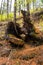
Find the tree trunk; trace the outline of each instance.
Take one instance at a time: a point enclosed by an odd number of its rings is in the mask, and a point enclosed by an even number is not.
[[[11,0],[10,5],[10,12],[11,12],[12,0]]]
[[[14,5],[15,3],[14,8],[14,24],[17,35],[18,35],[18,33],[16,27],[16,0],[14,0]]]
[[[33,1],[33,11],[34,9],[34,0]]]
[[[21,6],[20,8],[20,1],[19,4],[19,14],[20,16],[20,12],[21,8],[20,10]]]
[[[3,13],[5,13],[5,0],[4,0],[3,9]]]
[[[2,16],[3,12],[2,8],[3,0],[1,2],[1,19],[2,21]]]
[[[29,3],[27,3],[27,10],[29,13]]]
[[[19,3],[19,16],[20,14],[21,7],[20,2]]]
[[[9,16],[8,17],[9,12],[9,0],[7,0],[7,19]]]

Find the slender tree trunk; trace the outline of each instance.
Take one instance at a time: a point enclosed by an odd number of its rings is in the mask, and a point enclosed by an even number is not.
[[[12,0],[10,2],[10,12],[11,12]]]
[[[19,4],[19,16],[20,14],[21,8],[20,1]]]
[[[24,1],[24,11],[25,9],[25,0]]]
[[[14,0],[14,24],[17,35],[18,35],[18,34],[16,26],[16,0]]]
[[[27,3],[27,19],[30,21],[27,23],[31,22],[30,16],[30,12],[29,3]]]
[[[34,9],[34,0],[33,1],[33,11]]]
[[[3,13],[5,13],[5,0],[4,0],[3,9]]]
[[[7,18],[10,16],[8,15],[9,13],[9,0],[7,0]]]
[[[29,13],[29,3],[27,3],[27,10]]]
[[[3,9],[2,4],[3,6],[3,0],[1,2],[1,21],[2,19]]]
[[[14,8],[14,20],[16,24],[16,0],[15,0],[14,5],[15,3]]]

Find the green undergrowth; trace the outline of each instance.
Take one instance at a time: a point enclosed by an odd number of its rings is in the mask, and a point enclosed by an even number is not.
[[[7,14],[0,14],[0,21],[4,21],[9,19],[13,19],[14,16],[13,13],[9,13],[7,18]]]
[[[0,21],[10,20],[9,19],[11,20],[14,19],[14,13],[9,13],[7,18],[7,14],[0,14]],[[22,16],[21,12],[20,15],[16,13],[16,18],[18,18],[22,17]]]

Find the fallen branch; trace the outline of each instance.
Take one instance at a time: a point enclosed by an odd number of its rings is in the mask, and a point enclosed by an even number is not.
[[[20,46],[24,45],[24,41],[23,40],[18,38],[15,36],[11,34],[8,35],[9,37],[8,41],[13,43],[17,45],[22,45]]]

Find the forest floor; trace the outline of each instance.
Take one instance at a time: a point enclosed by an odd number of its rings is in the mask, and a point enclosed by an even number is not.
[[[39,45],[34,45],[37,43],[34,42],[33,44],[29,44],[33,42],[30,42],[27,44],[26,42],[23,47],[16,46],[18,47],[11,46],[11,45],[7,40],[3,39],[3,37],[5,34],[5,32],[4,32],[6,28],[6,25],[4,25],[8,23],[4,22],[1,22],[0,25],[0,65],[43,65],[43,42]],[[42,44],[42,45],[41,46],[41,44]]]
[[[43,45],[39,45],[39,46],[32,45],[29,43],[28,45],[26,42],[22,48],[18,47],[13,47],[15,46],[12,47],[8,41],[4,40],[0,40],[0,65],[43,65]],[[35,43],[34,42],[34,44],[35,44]]]

